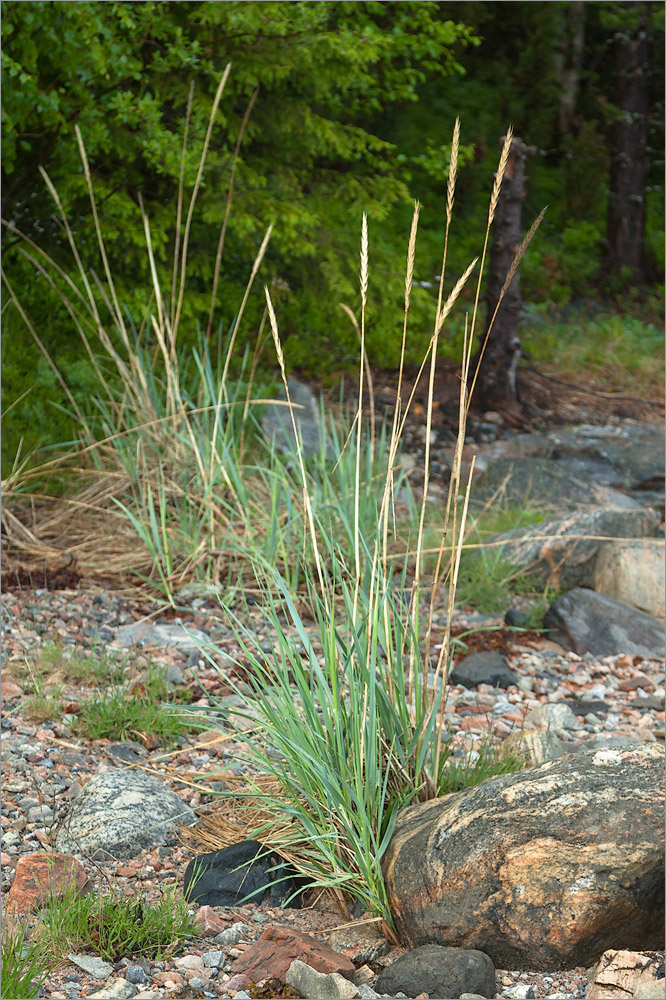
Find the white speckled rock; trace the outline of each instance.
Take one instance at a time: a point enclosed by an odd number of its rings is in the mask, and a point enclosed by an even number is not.
[[[558,736],[569,732],[581,730],[583,727],[570,707],[560,703],[546,703],[531,711],[527,716],[527,720],[540,727],[547,727]]]
[[[357,987],[347,979],[338,973],[323,974],[299,960],[293,960],[286,974],[286,982],[296,990],[304,997],[314,1000],[354,1000],[361,996]]]
[[[166,834],[177,824],[192,825],[196,820],[195,814],[177,795],[151,776],[136,770],[113,769],[102,772],[91,779],[72,802],[70,812],[58,834],[56,842],[58,851],[80,856],[84,855],[96,860],[127,860],[136,856],[144,848],[151,848],[164,842]]]

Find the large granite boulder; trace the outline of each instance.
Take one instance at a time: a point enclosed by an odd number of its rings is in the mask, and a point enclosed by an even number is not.
[[[488,463],[486,470],[479,475],[474,484],[473,497],[487,499],[500,491],[507,501],[518,505],[539,506],[545,505],[553,510],[565,510],[580,506],[615,507],[622,509],[632,509],[641,505],[610,485],[617,480],[612,469],[604,463],[590,459],[515,458],[499,457]]]
[[[178,796],[153,777],[137,770],[111,769],[96,775],[89,780],[72,803],[68,817],[57,835],[56,844],[58,850],[64,853],[87,856],[94,860],[130,860],[146,848],[150,849],[164,842],[167,834],[178,824],[191,825],[197,820],[195,814]]]
[[[483,449],[477,460],[477,468],[482,475],[497,463],[512,459],[540,459],[568,465],[569,474],[583,482],[592,480],[597,483],[622,489],[639,490],[649,487],[663,487],[665,466],[664,455],[664,423],[637,425],[624,422],[618,426],[583,425],[556,429],[543,433],[521,434],[495,442]]]
[[[560,596],[550,605],[544,617],[544,627],[552,630],[549,636],[564,647],[582,655],[587,652],[600,656],[627,654],[650,658],[660,658],[665,656],[664,628],[663,623],[626,603],[585,588],[575,588]]]
[[[664,619],[666,604],[666,582],[663,539],[643,539],[639,540],[620,540],[604,543],[601,547],[595,563],[593,581],[593,590],[625,602],[644,611],[656,618]]]
[[[501,546],[501,556],[526,575],[543,585],[561,589],[593,586],[596,561],[601,547],[609,538],[653,538],[659,533],[660,524],[653,510],[641,508],[639,504],[629,498],[624,498],[629,505],[625,510],[616,506],[581,509],[528,526],[499,534],[489,539],[489,543],[506,543]]]
[[[660,948],[664,934],[664,747],[654,744],[584,751],[523,771],[492,778],[480,785],[402,810],[382,864],[391,912],[400,938],[407,948],[429,943],[484,951],[499,968],[549,970],[591,965],[608,948]]]

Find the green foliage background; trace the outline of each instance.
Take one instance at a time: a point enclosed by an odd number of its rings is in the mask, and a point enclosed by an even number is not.
[[[79,125],[88,151],[112,270],[129,316],[139,327],[151,292],[138,195],[148,211],[159,269],[169,276],[188,94],[195,81],[185,165],[185,197],[191,192],[215,90],[227,62],[233,66],[218,113],[191,237],[183,330],[185,343],[193,344],[206,323],[215,255],[235,147],[250,100],[256,94],[241,150],[215,313],[215,337],[221,344],[233,324],[258,246],[270,222],[274,224],[272,241],[238,343],[253,343],[263,308],[261,285],[272,281],[289,367],[306,374],[331,376],[356,361],[357,337],[338,303],[357,304],[359,231],[362,211],[369,215],[371,244],[368,351],[375,366],[395,365],[400,344],[405,248],[414,197],[423,203],[412,309],[412,361],[419,360],[429,336],[439,261],[450,139],[456,114],[463,120],[463,149],[449,271],[452,281],[479,249],[499,138],[508,124],[539,152],[530,159],[526,226],[546,202],[548,216],[523,267],[523,295],[547,311],[600,290],[608,172],[607,126],[614,112],[607,95],[609,40],[627,15],[622,4],[607,0],[587,6],[586,41],[575,130],[565,136],[558,132],[560,90],[553,53],[571,7],[568,3],[326,2],[93,2],[2,2],[3,144],[2,215],[71,272],[72,260],[38,167],[45,167],[60,194],[85,263],[102,273],[73,126]],[[21,436],[29,449],[69,439],[72,421],[51,404],[64,402],[54,375],[5,294],[3,318],[4,439],[3,468],[10,466]],[[20,251],[21,240],[4,230],[4,270],[49,353],[79,400],[90,403],[95,381],[71,321],[53,291]],[[659,155],[652,154],[647,240],[655,280],[663,270],[663,188]],[[660,149],[661,61],[655,56],[653,147]],[[651,29],[656,53],[663,39],[663,8],[651,4]]]

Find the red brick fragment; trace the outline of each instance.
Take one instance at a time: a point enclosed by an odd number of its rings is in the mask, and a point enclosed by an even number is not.
[[[653,683],[649,678],[643,675],[637,675],[632,678],[619,683],[619,689],[624,692],[632,691],[640,688],[646,691],[654,690],[655,685]]]
[[[8,909],[20,913],[26,913],[44,906],[53,898],[60,898],[70,888],[75,886],[80,896],[88,889],[88,877],[82,866],[74,857],[53,852],[36,852],[29,855],[20,856],[17,863],[15,878],[9,893]]]
[[[272,977],[283,980],[292,962],[297,959],[324,974],[339,973],[350,980],[355,971],[354,964],[347,957],[336,952],[331,948],[314,937],[283,926],[271,925],[254,944],[232,963],[231,973],[244,973],[255,983],[263,979]]]
[[[226,929],[228,925],[228,921],[217,915],[212,907],[208,905],[205,905],[200,907],[195,916],[194,921],[199,932],[206,936],[213,936]]]

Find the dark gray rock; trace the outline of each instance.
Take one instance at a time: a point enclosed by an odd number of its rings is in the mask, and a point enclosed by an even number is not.
[[[111,757],[122,762],[131,764],[143,761],[148,757],[148,751],[140,744],[133,741],[128,741],[119,743],[113,743],[106,747],[105,752]]]
[[[126,969],[125,976],[127,982],[136,985],[142,984],[148,982],[148,977],[145,970],[139,965],[131,965]]]
[[[458,998],[463,991],[477,993],[484,997],[491,998],[495,995],[495,968],[489,956],[481,951],[447,947],[435,944],[428,944],[416,948],[396,960],[379,975],[375,987],[377,992],[392,995],[400,991],[410,998],[425,992],[432,998]]]
[[[505,689],[517,683],[518,677],[508,668],[506,658],[496,651],[473,653],[467,656],[451,671],[450,682],[454,684],[460,684],[469,689],[476,687],[480,684],[485,683]]]
[[[544,585],[565,589],[576,587],[592,587],[594,580],[597,558],[604,539],[624,537],[655,537],[661,528],[655,512],[636,506],[625,511],[617,507],[604,507],[581,509],[528,526],[492,536],[491,543],[504,542],[500,549],[502,557],[526,575]]]
[[[529,620],[528,616],[523,611],[513,608],[507,610],[504,616],[504,622],[507,626],[512,627],[523,628],[527,627]]]
[[[590,713],[601,715],[608,713],[609,707],[607,703],[600,700],[570,699],[566,699],[563,703],[571,709],[576,716],[583,717]]]
[[[580,655],[589,652],[596,656],[618,655],[625,654],[660,658],[665,656],[664,623],[625,603],[585,588],[575,588],[557,598],[550,606],[544,617],[544,626],[552,630],[550,636],[565,648],[570,649]]]
[[[574,461],[570,468],[574,476],[583,481],[590,479],[621,489],[637,490],[646,485],[660,484],[663,492],[664,468],[664,423],[637,425],[626,422],[617,426],[581,425],[574,427],[555,429],[544,433],[524,434],[501,440],[483,449],[477,460],[479,471],[490,470],[498,460],[523,459],[551,460],[562,465]]]
[[[560,460],[537,458],[497,458],[474,483],[474,496],[478,499],[488,499],[500,489],[504,489],[506,500],[518,505],[536,506],[546,504],[553,510],[576,507],[582,505],[612,507],[628,510],[641,509],[641,504],[610,486],[614,476],[612,468],[602,463],[581,460],[577,463],[572,459]]]
[[[664,747],[654,743],[585,750],[522,771],[488,779],[481,785],[401,810],[382,864],[390,910],[399,936],[406,948],[430,943],[483,950],[499,968],[549,970],[591,965],[606,949],[656,949],[662,947],[664,931]]]
[[[309,387],[293,379],[287,380],[297,432],[299,434],[304,456],[311,457],[320,454],[322,445],[321,440],[322,433],[319,409],[313,394]],[[292,422],[289,407],[286,403],[286,392],[282,388],[277,397],[282,403],[268,404],[262,422],[262,427],[265,435],[281,453],[292,456],[297,454]]]
[[[183,891],[186,899],[194,901],[200,905],[221,906],[232,906],[246,900],[259,904],[264,902],[272,906],[279,906],[288,900],[291,907],[299,906],[298,897],[289,899],[297,889],[293,870],[276,855],[266,851],[265,847],[257,841],[250,840],[237,843],[227,848],[199,855],[190,861],[185,871]]]
[[[196,819],[195,814],[177,795],[151,776],[136,770],[111,769],[98,774],[91,778],[72,802],[69,814],[57,835],[56,846],[58,851],[99,860],[127,860],[136,856],[144,847],[150,849],[165,842],[166,835],[178,824],[192,825]]]

